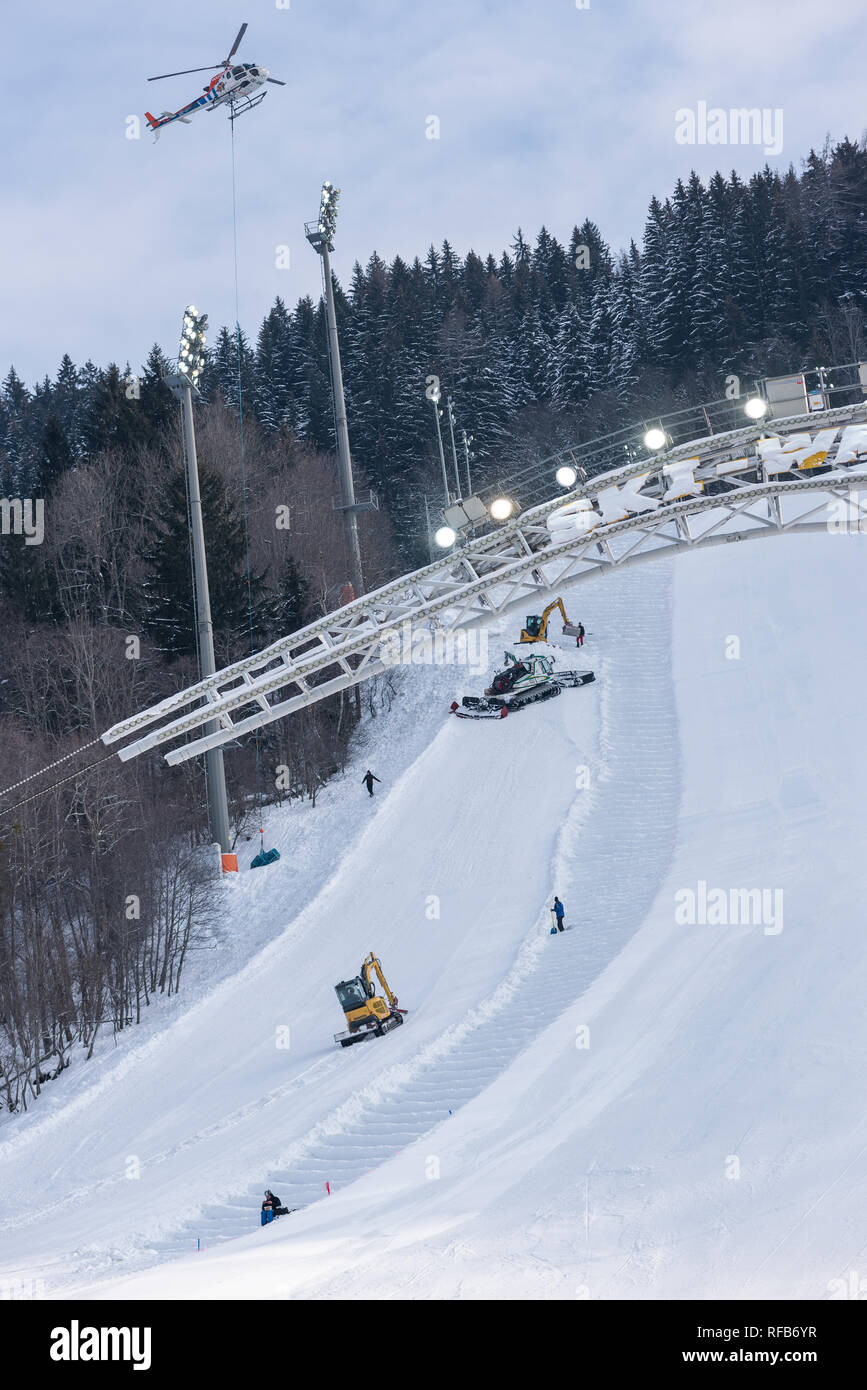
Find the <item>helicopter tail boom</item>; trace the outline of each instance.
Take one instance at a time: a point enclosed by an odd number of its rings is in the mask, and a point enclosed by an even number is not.
[[[179,121],[186,124],[190,123],[190,114],[208,103],[208,98],[204,95],[176,112],[164,111],[159,118],[149,112],[145,112],[146,117],[149,128],[155,131],[172,122]]]

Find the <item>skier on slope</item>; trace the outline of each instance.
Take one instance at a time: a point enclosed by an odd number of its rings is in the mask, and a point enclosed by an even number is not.
[[[367,787],[370,796],[373,797],[373,781],[379,782],[381,780],[377,777],[368,769],[362,779],[362,781]]]
[[[556,919],[557,930],[561,932],[565,930],[563,924],[565,913],[565,908],[559,897],[555,895],[552,910]]]
[[[273,1213],[273,1217],[279,1215],[288,1214],[288,1210],[281,1202],[279,1198],[268,1189],[266,1188],[262,1205],[262,1213]],[[268,1219],[273,1219],[266,1217],[263,1223]]]

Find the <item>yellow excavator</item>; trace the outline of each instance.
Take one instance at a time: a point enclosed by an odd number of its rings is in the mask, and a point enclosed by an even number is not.
[[[563,619],[563,635],[579,636],[579,630],[577,626],[570,624],[561,598],[557,597],[544,610],[541,616],[537,615],[529,615],[519,637],[519,643],[529,643],[547,640],[548,624],[551,615],[558,607]]]
[[[347,1021],[348,1031],[333,1036],[344,1048],[373,1036],[381,1036],[401,1024],[406,1010],[398,1009],[398,1001],[386,980],[379,960],[372,951],[363,962],[358,977],[335,984],[335,990]],[[378,995],[372,977],[373,972],[377,976],[385,997]]]

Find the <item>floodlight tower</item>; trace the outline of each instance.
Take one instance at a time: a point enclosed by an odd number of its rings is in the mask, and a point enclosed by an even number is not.
[[[304,225],[306,238],[322,258],[325,287],[325,298],[337,438],[339,472],[341,488],[341,503],[352,574],[353,590],[357,598],[364,590],[357,517],[358,510],[368,510],[370,503],[357,504],[355,496],[337,329],[334,297],[329,253],[334,249],[333,241],[340,191],[327,181],[322,185],[318,220]]]
[[[458,461],[454,432],[455,418],[453,404],[450,395],[447,399],[447,414],[449,425],[451,442],[451,446],[457,490],[456,496],[459,500],[462,495],[462,489],[459,476]]]
[[[445,506],[449,506],[452,500],[450,496],[440,420],[442,413],[439,404],[441,396],[439,386],[436,386],[435,393],[431,397],[434,413],[437,441],[443,479]]]
[[[201,675],[205,677],[216,672],[201,501],[197,463],[192,398],[200,399],[197,384],[204,365],[207,315],[199,313],[193,304],[185,310],[176,371],[166,374],[165,381],[181,404],[184,452],[189,500],[193,551],[197,636]],[[204,753],[210,830],[213,840],[219,843],[224,854],[231,849],[226,785],[222,748],[215,748]],[[207,732],[217,733],[220,725],[215,720],[207,725]]]
[[[462,439],[465,458],[467,481],[467,497],[473,496],[471,477],[471,459],[473,456],[470,451],[470,445],[475,441],[472,435],[468,436],[467,432],[464,428],[462,431]]]

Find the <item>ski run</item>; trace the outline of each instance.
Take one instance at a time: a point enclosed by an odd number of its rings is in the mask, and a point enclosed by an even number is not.
[[[821,1298],[863,1260],[867,1125],[862,1102],[867,1033],[865,1018],[863,796],[867,757],[861,712],[867,657],[856,614],[864,593],[865,538],[809,535],[707,551],[618,572],[575,590],[567,601],[588,629],[583,650],[558,632],[531,651],[596,678],[507,718],[455,720],[449,704],[480,695],[487,677],[449,665],[402,668],[393,708],[368,724],[349,769],[310,804],[272,811],[266,830],[281,859],[224,885],[228,908],[222,932],[196,954],[184,990],[46,1087],[37,1104],[0,1124],[0,1283],[57,1298]],[[404,1026],[343,1049],[333,1040],[345,1023],[333,989],[374,952],[404,1015]],[[488,629],[492,675],[503,649],[521,655],[514,618]],[[263,1191],[271,1189],[292,1213],[260,1226]],[[553,894],[565,903],[567,933],[550,935]],[[371,797],[360,780],[368,767],[379,777]]]

